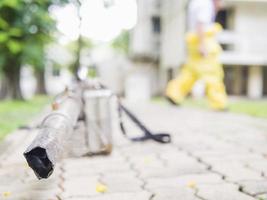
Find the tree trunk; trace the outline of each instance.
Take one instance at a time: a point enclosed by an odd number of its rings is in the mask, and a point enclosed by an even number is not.
[[[76,80],[80,80],[78,73],[80,65],[80,59],[82,47],[82,39],[81,35],[80,35],[77,42],[76,58],[73,68],[73,72]]]
[[[37,83],[36,94],[47,94],[45,80],[45,70],[43,69],[39,69],[35,71],[35,76],[37,80]]]
[[[83,44],[81,33],[82,18],[81,13],[81,1],[79,0],[76,1],[77,10],[79,21],[79,36],[77,42],[76,58],[73,68],[74,66],[73,71],[74,75],[76,80],[79,81],[80,81],[80,77],[79,77],[78,73],[80,66],[81,62],[80,64],[81,52]]]
[[[4,74],[6,78],[7,84],[7,94],[5,98],[17,99],[18,100],[23,100],[22,92],[21,90],[20,83],[21,75],[20,77],[21,68],[20,63],[15,59],[17,58],[12,58],[14,59],[9,59],[8,66],[7,64],[4,68]]]
[[[3,76],[0,81],[1,81],[0,90],[0,99],[5,99],[7,95],[8,87],[7,81],[5,77]]]

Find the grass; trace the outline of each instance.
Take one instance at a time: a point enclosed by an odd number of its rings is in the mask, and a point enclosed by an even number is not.
[[[250,115],[255,117],[266,118],[267,118],[267,99],[257,100],[240,99],[236,99],[230,98],[229,105],[229,112],[239,113],[244,114]],[[204,109],[209,109],[209,107],[207,101],[203,99],[198,100],[190,98],[188,98],[183,104],[182,106],[187,107],[192,107]],[[162,104],[166,104],[167,102],[161,98],[156,98],[152,101]]]
[[[245,100],[238,102],[234,102],[230,103],[229,110],[238,113],[242,113],[251,115],[257,117],[267,118],[267,100],[262,100],[254,101]]]
[[[21,126],[26,124],[35,116],[40,112],[41,112],[43,108],[49,101],[49,97],[43,96],[37,96],[32,99],[27,101],[13,101],[9,100],[5,101],[0,101],[0,140],[1,140],[9,133],[13,131]]]

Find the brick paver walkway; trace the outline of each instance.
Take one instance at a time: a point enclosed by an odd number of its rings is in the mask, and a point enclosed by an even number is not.
[[[115,148],[112,156],[98,157],[67,158],[58,164],[52,177],[47,180],[37,180],[33,173],[26,164],[22,154],[26,147],[36,134],[36,130],[20,130],[9,136],[1,146],[0,162],[0,199],[7,200],[116,200],[246,200],[267,199],[267,147],[267,121],[246,116],[235,115],[228,113],[220,113],[167,106],[150,105],[129,106],[146,122],[148,126],[160,132],[165,131],[172,133],[173,141],[171,145],[162,145],[152,142],[133,144],[117,133],[114,138]],[[82,144],[77,134],[75,141],[76,151]],[[138,131],[132,127],[128,130],[134,134]]]

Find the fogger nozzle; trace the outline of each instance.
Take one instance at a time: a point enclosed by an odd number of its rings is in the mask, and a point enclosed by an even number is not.
[[[24,153],[24,155],[26,159],[29,166],[31,167],[38,178],[38,179],[47,178],[53,173],[54,168],[52,163],[49,159],[47,155],[46,150],[40,147],[37,147],[28,152]]]
[[[33,170],[36,175],[39,179],[48,178],[53,172],[55,166],[57,162],[62,156],[65,150],[66,146],[66,141],[68,141],[73,131],[73,128],[77,121],[82,108],[81,89],[77,89],[63,94],[57,100],[58,102],[57,109],[51,112],[44,118],[37,135],[24,153],[24,155],[29,165]]]

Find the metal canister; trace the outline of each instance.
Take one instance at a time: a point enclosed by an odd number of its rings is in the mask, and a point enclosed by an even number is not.
[[[86,134],[86,140],[88,148],[88,154],[107,154],[111,153],[112,149],[112,119],[111,115],[112,107],[112,96],[113,96],[111,91],[107,89],[103,89],[91,90],[89,89],[84,92],[85,113],[86,131],[85,136]]]

